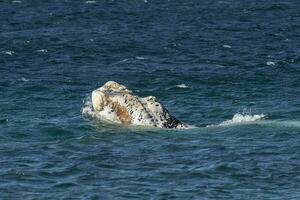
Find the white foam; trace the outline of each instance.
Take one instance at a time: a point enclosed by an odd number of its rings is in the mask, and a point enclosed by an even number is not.
[[[222,46],[225,48],[231,48],[231,46],[226,44]]]
[[[88,96],[83,100],[82,113],[83,115],[91,117],[97,117],[97,113],[94,110],[92,104],[91,98],[92,97]]]
[[[26,82],[30,81],[29,80],[23,77],[22,76],[21,81]]]
[[[145,58],[141,56],[137,56],[136,59],[139,60],[144,60]]]
[[[19,0],[16,0],[12,1],[12,3],[21,3],[23,2]]]
[[[13,51],[2,51],[2,53],[12,56],[15,52]]]
[[[96,3],[98,1],[87,1],[84,3],[89,4]]]
[[[224,126],[228,126],[238,124],[244,124],[246,123],[258,121],[263,119],[266,118],[266,115],[262,114],[257,114],[253,115],[249,114],[244,114],[236,113],[231,120],[227,120],[217,125],[208,125],[207,127]]]
[[[176,85],[176,87],[181,88],[188,88],[188,86],[184,84],[178,84],[180,85]]]
[[[106,119],[100,116],[102,115],[100,114],[94,110],[92,103],[91,96],[87,96],[83,101],[82,112],[83,115],[90,118],[98,119],[102,121],[111,122]],[[107,110],[104,110],[104,112],[107,112]]]
[[[274,66],[275,64],[275,63],[271,61],[267,61],[266,64],[269,66]]]
[[[49,51],[45,49],[38,49],[40,50],[36,50],[36,52],[40,52],[45,53]]]

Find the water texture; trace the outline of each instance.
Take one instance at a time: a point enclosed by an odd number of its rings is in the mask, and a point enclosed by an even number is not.
[[[75,1],[67,0],[37,1],[31,0],[13,1],[5,0],[0,2],[0,199],[300,199],[300,13],[300,2],[295,0],[249,1],[240,0],[204,1],[189,0],[175,1],[134,0],[130,1]],[[114,80],[127,86],[140,96],[154,95],[179,119],[196,127],[186,130],[172,130],[122,126],[103,122],[94,117],[89,98],[92,91],[109,80]]]

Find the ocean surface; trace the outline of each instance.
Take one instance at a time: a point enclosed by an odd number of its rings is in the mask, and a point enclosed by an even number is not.
[[[158,1],[154,0],[112,1],[55,0],[47,1],[23,0],[2,0],[0,4],[0,199],[279,199],[300,199],[300,4],[298,0],[273,1],[215,0]],[[111,79],[125,85],[140,96],[153,95],[167,107],[169,111],[179,119],[196,127],[183,130],[148,128],[110,124],[93,117],[90,102],[90,93]]]

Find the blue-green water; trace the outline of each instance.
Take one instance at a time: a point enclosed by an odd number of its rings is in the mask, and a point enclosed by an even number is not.
[[[241,0],[205,1],[188,0],[184,1],[70,1],[33,1],[29,0],[11,1],[0,1],[0,199],[300,199],[300,4],[297,0],[277,1],[245,1]],[[154,95],[179,119],[197,127],[185,130],[154,129],[106,124],[90,117],[88,113],[88,99],[92,90],[109,80],[114,80],[127,86],[140,96]],[[238,113],[244,114],[243,123],[238,123]],[[251,122],[255,115],[259,115],[258,120]]]

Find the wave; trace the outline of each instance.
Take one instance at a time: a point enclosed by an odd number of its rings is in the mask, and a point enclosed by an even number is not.
[[[300,121],[294,120],[288,120],[290,121],[284,120],[267,120],[261,123],[261,125],[276,127],[291,128],[300,128]]]
[[[215,125],[208,125],[207,127],[225,126],[235,125],[239,124],[243,124],[258,121],[266,118],[266,115],[264,114],[257,114],[253,115],[249,114],[244,114],[238,113],[234,115],[232,119],[224,121],[219,124]]]

